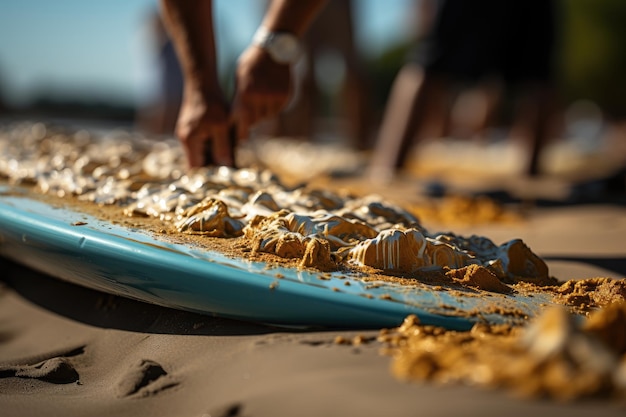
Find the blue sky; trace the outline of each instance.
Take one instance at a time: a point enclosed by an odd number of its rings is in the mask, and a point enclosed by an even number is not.
[[[92,94],[109,101],[132,102],[147,80],[146,70],[149,58],[141,28],[150,12],[157,7],[158,0],[17,0],[3,1],[0,7],[0,83],[4,93],[12,104],[26,104],[40,89],[72,95]],[[354,0],[356,6],[356,30],[359,43],[377,51],[406,34],[407,9],[413,0]],[[265,1],[261,0],[213,0],[216,8],[218,38],[222,62],[226,43],[239,51],[244,48],[260,21]]]

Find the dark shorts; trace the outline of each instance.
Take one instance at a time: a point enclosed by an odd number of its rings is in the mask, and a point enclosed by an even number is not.
[[[414,58],[429,73],[447,75],[463,80],[474,81],[491,76],[500,76],[507,83],[548,82],[553,78],[553,58],[555,39],[555,10],[553,2],[548,0],[440,0],[433,27],[428,36],[420,43]]]

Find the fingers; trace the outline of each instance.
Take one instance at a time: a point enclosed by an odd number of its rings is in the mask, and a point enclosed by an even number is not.
[[[184,129],[179,129],[179,133],[190,167],[199,167],[210,164],[233,166],[234,162],[233,147],[228,134],[229,126],[228,121],[209,124],[204,123],[202,129],[194,124],[183,124]],[[249,137],[251,127],[262,120],[274,117],[284,108],[284,100],[266,95],[264,96],[238,95],[233,105],[231,117],[239,136],[237,140],[242,141]],[[205,143],[209,141],[211,160],[205,160]]]
[[[234,157],[232,147],[229,140],[228,129],[228,125],[213,127],[208,135],[199,135],[183,139],[182,143],[190,168],[201,167],[207,165],[218,165],[233,166],[234,162]],[[210,146],[210,152],[206,152],[206,146]],[[211,158],[207,161],[205,158]]]
[[[277,116],[284,107],[284,100],[268,97],[249,98],[244,96],[238,96],[235,101],[233,108],[232,119],[237,128],[240,141],[246,141],[249,137],[250,129],[255,125],[263,120],[270,119]]]
[[[214,161],[212,161],[219,165],[234,166],[234,155],[232,155],[232,148],[229,140],[228,129],[227,125],[213,128],[211,142]],[[204,162],[210,162],[209,160]]]

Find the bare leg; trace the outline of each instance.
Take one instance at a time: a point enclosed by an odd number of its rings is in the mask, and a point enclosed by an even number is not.
[[[526,88],[520,99],[513,135],[523,138],[526,142],[527,156],[528,160],[525,173],[529,176],[537,176],[540,174],[539,165],[541,153],[549,137],[554,114],[555,100],[555,96],[554,89],[547,85],[537,84]]]
[[[372,176],[385,180],[393,176],[397,169],[405,166],[413,140],[422,129],[428,115],[445,119],[442,110],[442,100],[445,82],[442,78],[425,74],[421,67],[414,65],[408,65],[403,67],[395,80],[384,116],[372,159],[370,170]]]
[[[308,59],[298,86],[299,93],[292,106],[280,115],[275,133],[290,136],[312,137],[314,130],[314,122],[319,113],[321,95],[315,77],[315,61],[325,51],[336,51],[343,59],[346,71],[341,93],[340,109],[342,118],[347,121],[349,142],[356,149],[365,149],[369,125],[369,103],[364,73],[360,70],[362,66],[354,41],[352,1],[346,0],[331,0],[312,24],[305,37],[305,42],[308,52]],[[335,101],[334,95],[331,100]]]
[[[501,95],[501,84],[493,80],[488,80],[474,87],[462,92],[457,99],[452,107],[452,122],[453,127],[452,136],[456,138],[464,139],[473,138],[485,138],[486,130],[494,123],[497,103]]]
[[[371,109],[369,103],[369,93],[365,76],[362,73],[358,68],[358,64],[355,62],[356,58],[347,61],[347,70],[345,82],[342,91],[342,110],[343,116],[348,122],[348,136],[350,145],[353,149],[362,150],[370,148]]]

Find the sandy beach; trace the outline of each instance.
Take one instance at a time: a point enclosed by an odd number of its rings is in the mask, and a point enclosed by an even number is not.
[[[2,259],[3,283],[0,292],[0,406],[3,416],[137,416],[284,416],[357,415],[365,416],[454,415],[506,415],[601,416],[622,416],[625,404],[616,399],[597,399],[561,403],[555,400],[518,398],[504,390],[400,381],[390,373],[390,358],[379,353],[383,345],[375,340],[379,330],[301,330],[265,326],[173,310],[94,291],[49,277]],[[626,208],[621,204],[597,203],[591,204],[556,204],[530,207],[519,221],[512,223],[489,222],[471,225],[438,225],[462,234],[480,234],[498,242],[520,237],[549,264],[551,274],[561,280],[589,278],[599,276],[618,278],[626,277]],[[391,195],[403,195],[405,200],[421,199],[418,183],[404,180],[383,188]],[[358,336],[367,342],[356,345],[335,343],[338,337],[350,340]],[[350,179],[340,186],[364,187],[363,179]]]

